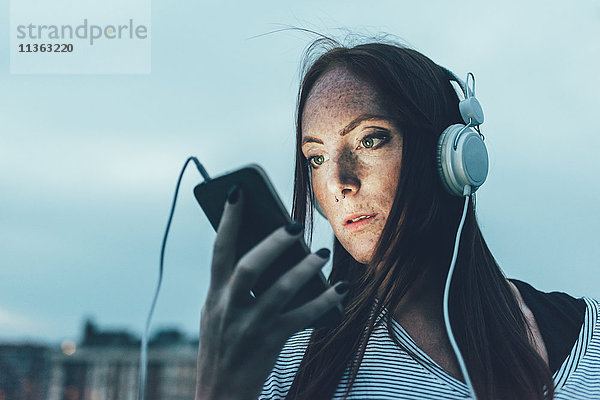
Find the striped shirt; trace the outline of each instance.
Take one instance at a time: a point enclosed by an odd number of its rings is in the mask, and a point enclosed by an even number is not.
[[[389,334],[385,324],[377,324],[368,342],[365,354],[358,371],[357,377],[348,399],[400,399],[443,400],[469,399],[469,391],[465,384],[451,376],[421,350],[399,323],[391,319],[393,335],[414,354],[414,358],[396,344]],[[586,304],[585,317],[578,337],[568,356],[553,375],[555,386],[555,400],[585,400],[600,399],[600,300],[583,298]],[[310,338],[311,330],[307,329],[292,336],[285,344],[273,369],[265,382],[259,400],[283,399],[289,390]],[[342,399],[350,371],[346,370],[332,399]]]

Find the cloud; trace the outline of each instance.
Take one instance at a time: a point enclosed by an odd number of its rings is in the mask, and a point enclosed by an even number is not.
[[[38,317],[33,317],[9,310],[0,307],[0,337],[4,339],[11,337],[20,339],[24,336],[32,336],[43,337],[44,335],[39,333],[44,332],[48,325],[40,321]]]

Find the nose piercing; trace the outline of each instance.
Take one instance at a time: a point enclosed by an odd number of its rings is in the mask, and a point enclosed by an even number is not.
[[[338,200],[337,196],[335,196],[335,201],[338,202],[339,202],[339,198]]]

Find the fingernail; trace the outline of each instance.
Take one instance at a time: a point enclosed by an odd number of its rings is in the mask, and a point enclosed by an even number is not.
[[[291,223],[285,227],[285,230],[291,235],[296,235],[301,232],[302,228],[302,225],[296,222],[293,222]]]
[[[325,248],[322,248],[316,252],[317,255],[322,258],[325,259],[329,258],[330,254],[331,253],[329,249]]]
[[[335,288],[335,289],[338,294],[342,294],[346,293],[349,289],[349,285],[347,281],[341,281]]]
[[[239,186],[236,184],[234,184],[230,189],[227,196],[228,202],[231,204],[235,204],[237,201],[239,197]]]

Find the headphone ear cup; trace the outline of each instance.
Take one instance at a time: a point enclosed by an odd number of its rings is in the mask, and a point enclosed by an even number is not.
[[[449,194],[455,194],[453,188],[447,183],[451,180],[447,175],[448,168],[446,167],[447,163],[446,157],[447,157],[446,153],[444,150],[449,137],[450,127],[444,130],[440,136],[438,140],[436,155],[436,162],[438,173],[441,179],[441,183]]]
[[[443,131],[438,141],[436,156],[438,171],[443,185],[450,194],[462,197],[464,188],[467,185],[471,186],[471,193],[474,193],[485,181],[487,177],[489,165],[488,155],[486,147],[479,134],[473,129],[461,124],[456,124],[450,126]],[[457,145],[455,150],[454,146],[455,141]]]

